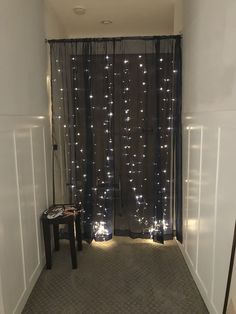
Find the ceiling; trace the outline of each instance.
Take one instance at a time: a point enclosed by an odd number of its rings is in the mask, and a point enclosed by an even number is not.
[[[175,0],[46,0],[54,12],[65,29],[66,37],[71,38],[96,37],[129,36],[156,35],[162,35],[173,34],[174,22],[174,6]],[[72,9],[78,5],[86,8],[86,13],[83,15],[76,15]],[[105,25],[100,22],[103,20],[111,20],[112,24]]]

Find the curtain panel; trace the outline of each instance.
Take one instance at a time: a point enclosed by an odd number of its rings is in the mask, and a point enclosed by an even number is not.
[[[50,41],[51,61],[52,117],[54,157],[54,201],[62,203],[75,203],[83,208],[83,227],[85,239],[103,241],[111,238],[112,234],[151,238],[161,242],[173,236],[173,230],[177,228],[177,236],[181,241],[182,231],[181,123],[181,38],[178,36],[168,37],[119,38]]]

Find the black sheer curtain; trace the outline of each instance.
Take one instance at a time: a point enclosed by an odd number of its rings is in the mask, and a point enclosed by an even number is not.
[[[92,39],[76,40],[50,41],[51,55],[52,99],[54,158],[54,174],[55,202],[68,202],[82,205],[83,211],[84,235],[87,240],[109,240],[114,232],[117,235],[128,235],[132,237],[151,237],[155,240],[163,242],[164,238],[173,236],[173,229],[177,228],[177,235],[181,241],[181,214],[182,207],[181,176],[181,41],[179,36],[172,37]]]

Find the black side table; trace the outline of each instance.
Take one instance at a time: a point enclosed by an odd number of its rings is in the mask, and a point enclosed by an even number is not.
[[[76,229],[77,249],[82,251],[82,239],[81,235],[80,216],[80,211],[75,211],[73,212],[66,212],[63,215],[53,219],[48,219],[47,214],[43,214],[41,217],[43,227],[44,241],[45,246],[46,264],[46,269],[51,269],[52,265],[51,246],[51,239],[50,226],[53,225],[53,229],[54,239],[55,250],[58,251],[59,249],[59,224],[64,224],[68,225],[68,233],[70,245],[72,268],[75,269],[77,268],[77,261],[75,245],[74,226],[75,223]]]

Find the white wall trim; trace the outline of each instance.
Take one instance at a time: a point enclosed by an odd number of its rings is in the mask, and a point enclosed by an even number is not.
[[[203,127],[200,127],[200,149],[199,168],[199,180],[198,199],[198,203],[197,222],[197,237],[196,256],[196,269],[195,269],[198,276],[199,277],[198,271],[199,253],[199,241],[200,221],[201,203],[201,194],[202,170],[202,161],[203,137]]]
[[[187,249],[188,239],[187,232],[188,226],[188,222],[189,204],[189,197],[188,199],[189,191],[189,183],[190,159],[190,128],[188,128],[187,145],[187,178],[186,195],[186,209],[183,211],[186,213],[185,216],[185,222],[184,220],[185,228],[185,238],[184,245]]]
[[[12,155],[8,157],[14,162],[8,164],[11,169],[14,185],[13,190],[9,189],[9,197],[14,193],[16,199],[16,203],[11,214],[17,218],[11,222],[11,229],[16,227],[19,234],[18,239],[19,243],[17,244],[19,251],[15,257],[15,251],[12,251],[9,260],[4,262],[4,268],[0,269],[0,314],[20,314],[22,311],[33,288],[45,264],[45,258],[43,246],[43,238],[41,238],[40,217],[40,211],[47,207],[49,202],[48,181],[51,177],[51,173],[47,173],[46,167],[48,164],[47,153],[51,147],[50,143],[46,138],[48,130],[48,119],[41,119],[33,117],[0,117],[0,132],[8,135],[9,139],[3,143],[12,147]],[[17,258],[19,262],[19,281],[12,279],[11,262]],[[33,237],[34,252],[34,256],[31,255],[25,236]],[[22,191],[27,191],[29,199],[24,195],[22,200],[21,195]],[[5,294],[11,287],[12,294],[12,298]],[[22,144],[27,145],[27,154],[21,154],[25,148]],[[30,272],[27,271],[27,265],[31,262]],[[25,201],[30,201],[25,209]],[[36,155],[39,149],[42,154]],[[27,210],[30,210],[30,216],[27,215]],[[9,246],[13,240],[9,238]],[[7,156],[3,154],[2,158],[7,158]],[[25,179],[22,181],[20,175]],[[7,277],[11,279],[8,283]],[[1,257],[4,259],[4,253]],[[5,146],[2,146],[3,151]],[[30,258],[33,258],[33,263]],[[14,289],[15,284],[16,292]],[[39,192],[39,195],[35,194]],[[37,128],[38,130],[34,133]]]
[[[18,206],[18,210],[20,226],[21,247],[22,261],[23,268],[24,288],[20,297],[13,312],[14,313],[16,313],[17,308],[23,297],[27,289],[26,274],[24,249],[23,230],[22,219],[21,210],[20,193],[19,178],[18,174],[19,172],[17,158],[16,138],[16,134],[14,129],[13,134],[14,152],[15,164],[16,178],[17,194]]]
[[[37,216],[37,206],[36,202],[35,179],[34,160],[33,144],[32,133],[32,128],[30,128],[30,142],[31,160],[32,172],[33,190],[34,209],[35,224],[36,230],[36,238],[37,254],[38,262],[34,270],[29,279],[29,282],[31,282],[40,264],[40,258],[39,239],[39,222]]]
[[[214,297],[213,293],[214,295],[215,276],[214,278],[215,271],[215,267],[216,259],[215,261],[216,249],[216,229],[217,221],[218,201],[218,189],[219,177],[220,157],[221,134],[221,129],[219,126],[217,134],[217,150],[216,157],[217,155],[216,166],[216,170],[215,187],[214,206],[214,218],[213,216],[214,221],[213,240],[213,246],[212,265],[212,281],[210,295],[210,299],[213,304],[214,301],[213,299]]]
[[[47,171],[47,160],[46,143],[45,133],[45,129],[43,126],[43,146],[44,160],[44,164],[45,180],[45,190],[46,198],[47,208],[49,207],[49,203],[48,188],[48,176],[49,178]],[[51,162],[51,159],[50,160]]]
[[[3,297],[2,290],[2,284],[1,273],[0,276],[0,313],[5,314],[4,304],[3,302],[3,298],[2,295]]]
[[[193,269],[193,266],[191,260],[185,250],[183,246],[179,241],[175,240],[182,254],[190,272],[194,280],[201,295],[207,307],[211,314],[219,314],[210,302],[205,290],[202,286],[201,282],[199,279],[199,277]]]
[[[21,314],[28,299],[39,277],[44,267],[45,261],[45,259],[43,259],[41,264],[38,265],[40,266],[36,269],[28,286],[27,289],[17,303],[17,304],[14,310],[14,314]]]

